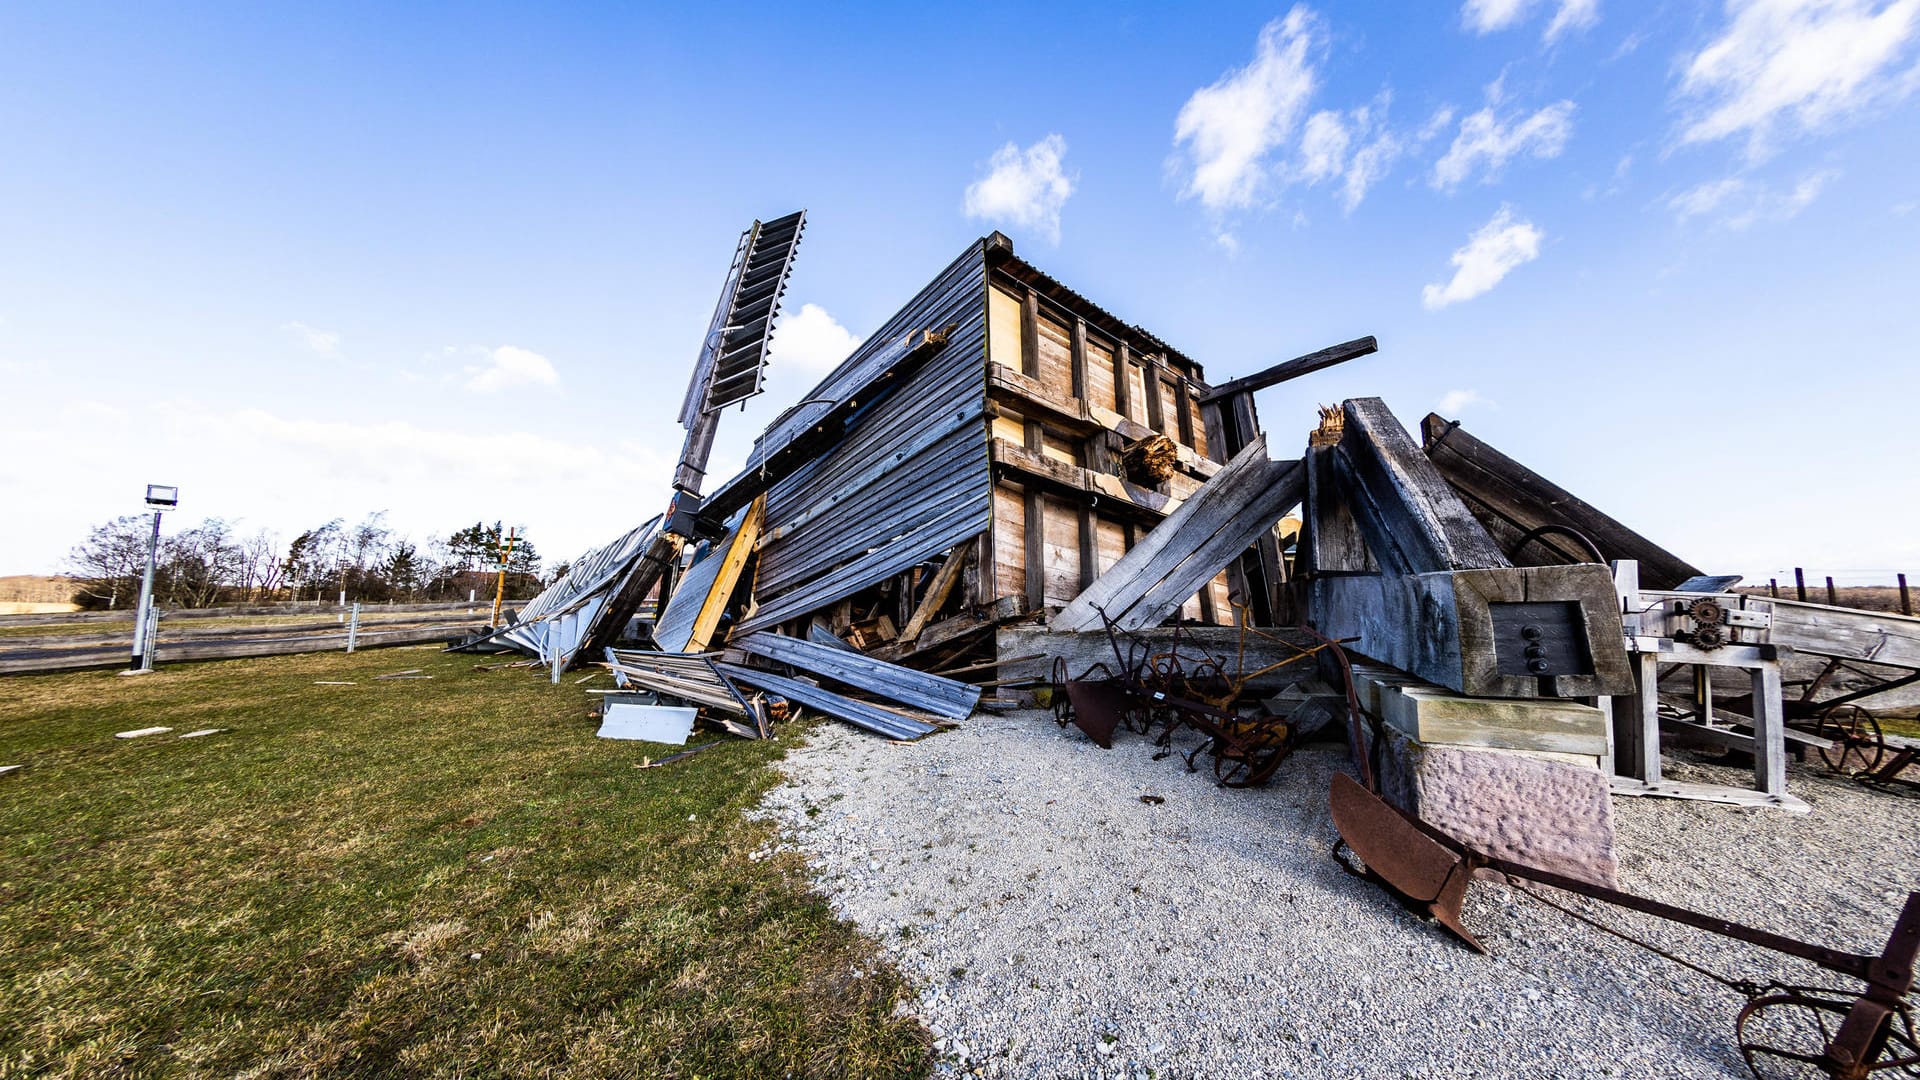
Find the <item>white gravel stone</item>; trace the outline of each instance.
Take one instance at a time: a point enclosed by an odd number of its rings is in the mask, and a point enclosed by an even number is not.
[[[836,910],[878,939],[920,993],[907,1006],[937,1037],[938,1074],[1022,1077],[1745,1077],[1732,1037],[1741,998],[1715,983],[1495,884],[1476,884],[1464,915],[1495,953],[1479,957],[1328,858],[1336,835],[1325,807],[1329,781],[1346,754],[1330,744],[1300,751],[1264,790],[1226,790],[1130,735],[1106,752],[1039,712],[976,716],[957,729],[905,746],[827,723],[788,755],[786,783],[770,793],[764,808],[784,829],[780,848],[804,852]],[[1655,799],[1615,799],[1623,888],[1853,951],[1878,952],[1908,889],[1920,886],[1917,802],[1795,766],[1791,789],[1814,807],[1810,817]],[[1808,966],[1676,925],[1563,895],[1566,902],[1719,971],[1756,979],[1846,985]],[[1752,773],[1682,763],[1683,778],[1740,784]],[[868,868],[857,878],[822,873],[845,864]]]

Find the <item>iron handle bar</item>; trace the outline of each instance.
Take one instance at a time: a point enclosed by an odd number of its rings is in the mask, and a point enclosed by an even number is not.
[[[1469,871],[1481,868],[1582,895],[1631,910],[1659,917],[1800,959],[1871,984],[1911,986],[1913,943],[1903,950],[1896,948],[1900,938],[1920,936],[1920,891],[1910,891],[1885,955],[1866,955],[1825,947],[1744,924],[1479,852],[1422,820],[1402,813],[1419,830],[1461,856]]]

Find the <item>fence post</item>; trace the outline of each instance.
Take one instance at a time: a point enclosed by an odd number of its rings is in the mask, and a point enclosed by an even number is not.
[[[1794,572],[1796,591],[1796,599],[1801,602],[1806,602],[1806,592],[1803,568],[1795,567]]]
[[[1825,581],[1827,601],[1830,606],[1837,606],[1837,596],[1833,578],[1830,576],[1826,576]]]
[[[1769,583],[1769,589],[1770,597],[1777,600],[1779,596],[1778,578],[1770,578]]]
[[[346,643],[346,652],[350,654],[355,650],[361,604],[356,602],[352,605],[350,621],[348,627]]]
[[[1908,583],[1906,574],[1900,572],[1897,576],[1900,597],[1902,615],[1912,615]]]

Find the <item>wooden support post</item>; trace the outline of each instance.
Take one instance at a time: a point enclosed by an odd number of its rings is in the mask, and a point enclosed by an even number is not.
[[[968,542],[957,546],[949,551],[917,607],[904,622],[900,637],[902,642],[910,642],[917,638],[934,615],[945,605],[968,562],[968,553],[974,542]]]
[[[1032,289],[1028,289],[1023,297],[1021,313],[1021,356],[1023,373],[1030,377],[1038,378],[1040,374],[1038,350],[1038,296]]]
[[[1115,379],[1116,412],[1122,416],[1131,419],[1131,357],[1130,350],[1126,343],[1122,342],[1117,344],[1112,353]]]
[[[1830,576],[1826,576],[1825,581],[1827,601],[1830,606],[1838,606],[1837,599],[1837,595],[1833,578]]]
[[[1178,414],[1176,427],[1179,441],[1189,447],[1195,446],[1192,401],[1186,378],[1182,375],[1175,378],[1175,398]]]
[[[1099,572],[1097,556],[1097,529],[1096,520],[1090,506],[1083,503],[1078,510],[1079,576],[1078,590],[1083,591],[1092,584]]]
[[[1806,590],[1805,585],[1804,572],[1802,568],[1796,567],[1794,570],[1796,593],[1796,599],[1801,602],[1806,602]]]
[[[1162,395],[1162,369],[1156,357],[1146,356],[1141,358],[1144,377],[1143,382],[1147,400],[1145,404],[1146,408],[1147,426],[1158,434],[1167,434],[1164,415],[1164,405]]]
[[[1897,578],[1900,597],[1901,614],[1910,616],[1913,614],[1911,606],[1908,582],[1906,573],[1898,573]]]
[[[1616,773],[1651,784],[1661,780],[1660,757],[1660,732],[1658,714],[1658,655],[1653,653],[1629,654],[1636,680],[1636,694],[1616,698],[1614,702]]]
[[[1072,328],[1070,361],[1072,397],[1078,400],[1084,400],[1087,396],[1087,346],[1086,323],[1084,317],[1076,317]]]
[[[1037,487],[1030,484],[1025,487],[1025,524],[1024,551],[1027,610],[1038,612],[1044,609],[1045,589],[1045,536],[1044,501]]]
[[[1779,599],[1779,588],[1777,578],[1769,578],[1769,596],[1774,599]]]
[[[1772,796],[1786,795],[1786,773],[1783,705],[1780,673],[1778,665],[1770,663],[1751,671],[1753,730],[1757,790]]]
[[[997,560],[995,546],[995,533],[1004,526],[996,521],[993,527],[982,533],[975,541],[975,554],[967,571],[969,589],[967,598],[969,607],[975,608],[982,607],[998,599]]]

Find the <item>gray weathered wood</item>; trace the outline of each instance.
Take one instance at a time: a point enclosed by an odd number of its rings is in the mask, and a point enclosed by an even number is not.
[[[1486,531],[1384,403],[1379,398],[1356,398],[1343,402],[1344,426],[1338,446],[1341,478],[1348,488],[1349,503],[1370,549],[1385,569],[1410,573],[1506,567],[1512,565]]]
[[[768,672],[720,662],[715,667],[729,679],[770,692],[881,735],[900,740],[913,740],[935,732],[935,727],[880,707],[851,699],[815,686]]]
[[[1639,561],[1643,582],[1650,588],[1671,588],[1701,571],[1462,429],[1458,424],[1431,413],[1421,422],[1426,456],[1484,522],[1502,522],[1517,536],[1545,524],[1569,527],[1592,541],[1609,561],[1632,559]],[[1534,552],[1553,551],[1569,562],[1591,559],[1580,546],[1563,536],[1547,535]]]
[[[1378,342],[1373,336],[1367,336],[1303,355],[1273,366],[1251,375],[1238,378],[1211,388],[1200,397],[1203,402],[1219,400],[1279,384],[1378,351]]]
[[[1252,442],[1059,613],[1051,625],[1066,631],[1089,631],[1102,626],[1101,611],[1127,629],[1159,624],[1250,546],[1299,500],[1305,481],[1298,461],[1274,462],[1267,458],[1264,436]]]
[[[954,720],[966,719],[979,700],[978,687],[876,659],[857,652],[848,652],[770,633],[757,633],[732,641],[733,646],[750,653]]]

